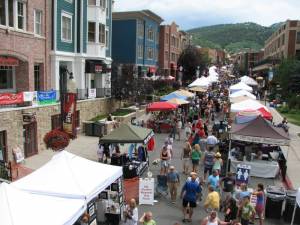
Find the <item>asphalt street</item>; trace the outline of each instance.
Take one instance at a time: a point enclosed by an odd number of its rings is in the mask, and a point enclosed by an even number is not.
[[[182,223],[183,213],[182,215],[181,199],[177,198],[176,204],[172,204],[168,196],[164,197],[156,198],[157,202],[152,206],[140,205],[139,208],[139,215],[143,215],[143,212],[152,211],[154,218],[158,225],[172,225],[177,222],[180,224],[186,224],[199,225],[201,220],[207,216],[207,215],[203,207],[204,200],[201,201],[195,210],[192,223]],[[186,175],[183,175],[182,170],[182,162],[180,158],[181,152],[184,145],[184,140],[179,141],[175,140],[173,146],[174,157],[172,159],[172,165],[174,165],[180,174],[181,178],[181,186],[186,179]],[[150,162],[158,158],[160,154],[160,149],[164,142],[168,134],[155,134],[156,146],[156,150],[150,153]],[[262,182],[266,186],[270,185],[274,185],[277,181],[270,179],[263,179],[251,177],[249,187],[255,188],[258,182]],[[288,224],[282,221],[266,219],[265,222],[266,225],[273,225]],[[155,166],[151,165],[149,170],[153,173],[153,177],[159,174],[160,166]],[[207,192],[207,188],[204,188],[203,193],[203,200],[205,197]],[[199,173],[202,177],[203,173],[203,170],[201,167]],[[220,212],[219,217],[223,220],[223,216]],[[258,221],[255,222],[258,224]]]

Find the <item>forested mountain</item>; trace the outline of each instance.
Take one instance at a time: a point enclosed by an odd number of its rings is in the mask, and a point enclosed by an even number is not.
[[[236,52],[245,49],[249,49],[258,50],[264,47],[264,41],[283,23],[278,23],[274,24],[269,27],[265,27],[255,23],[247,22],[249,23],[226,24],[216,25],[204,27],[196,28],[186,31],[193,35],[193,43],[202,47],[207,47],[221,49],[225,49],[229,52]]]

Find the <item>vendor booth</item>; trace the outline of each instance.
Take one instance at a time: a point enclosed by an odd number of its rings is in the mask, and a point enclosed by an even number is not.
[[[123,207],[122,176],[122,168],[120,167],[103,164],[96,162],[77,156],[66,151],[62,151],[53,157],[50,161],[40,168],[27,176],[17,181],[12,183],[13,186],[33,194],[73,199],[77,199],[84,200],[89,216],[89,224],[94,224],[108,220],[113,221],[118,224],[122,215]],[[109,196],[104,199],[101,193],[108,190],[109,190]]]
[[[253,88],[242,82],[240,82],[236,84],[231,86],[230,85],[230,89],[229,87],[231,93],[233,93],[237,91],[244,90],[250,92],[254,91],[253,90]]]
[[[254,79],[248,76],[242,76],[241,78],[241,82],[242,82],[250,86],[257,86],[258,84]]]
[[[154,133],[153,130],[129,124],[122,124],[120,127],[109,134],[101,138],[99,141],[101,144],[105,144],[116,145],[120,144],[119,148],[124,150],[117,154],[113,154],[111,160],[111,164],[121,166],[123,167],[123,175],[125,179],[141,176],[148,167],[148,155],[147,153],[149,140],[153,140]]]
[[[208,78],[207,78],[203,76],[200,78],[198,78],[193,82],[189,85],[188,86],[189,88],[194,87],[201,87],[208,88],[208,87],[211,83]]]
[[[189,88],[190,91],[198,92],[203,93],[207,91],[207,89],[202,87],[198,87],[197,86]]]
[[[277,161],[279,148],[277,146],[284,146],[289,145],[289,136],[283,129],[274,127],[271,123],[267,121],[260,116],[257,117],[257,118],[247,123],[241,124],[233,124],[231,130],[229,134],[230,141],[229,148],[230,150],[228,158],[230,162],[230,170],[235,173],[239,163],[244,165],[251,166],[251,176],[261,177],[266,178],[275,178],[279,171],[279,165]]]
[[[56,197],[44,195],[32,194],[28,192],[20,190],[6,183],[2,183],[0,186],[0,224],[3,225],[42,225],[73,225],[77,220],[86,210],[85,203],[84,199],[72,199],[68,198]]]
[[[146,109],[147,112],[152,112],[151,116],[147,122],[147,127],[154,130],[157,133],[168,133],[171,131],[173,123],[173,119],[177,109],[178,109],[179,105],[171,103],[167,101],[165,102],[154,102],[149,104]]]
[[[189,97],[187,98],[191,98],[195,97],[195,94],[186,90],[182,89],[178,90],[172,93],[180,94],[178,95]]]
[[[180,106],[183,105],[189,104],[189,102],[188,101],[176,98],[173,98],[167,101],[173,104],[180,105]]]
[[[265,106],[259,102],[255,100],[249,99],[241,102],[235,103],[231,105],[230,111],[234,113],[243,111],[251,109],[252,110],[257,110],[261,108],[263,108],[267,111],[269,111],[266,106]]]
[[[242,96],[246,96],[251,98],[255,100],[256,98],[256,96],[249,92],[245,90],[240,90],[235,92],[231,94],[230,93],[230,98],[233,98]]]
[[[175,98],[183,100],[187,100],[188,98],[188,97],[181,95],[177,93],[173,92],[174,93],[171,93],[162,97],[161,100],[162,101],[167,101],[171,99]]]

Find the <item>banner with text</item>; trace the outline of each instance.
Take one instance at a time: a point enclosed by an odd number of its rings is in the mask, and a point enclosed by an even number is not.
[[[1,93],[0,96],[0,105],[5,105],[20,104],[24,102],[23,93],[16,93],[18,94],[10,93]]]
[[[63,127],[64,131],[73,137],[77,136],[76,135],[75,112],[76,114],[76,98],[77,94],[75,93],[67,93],[63,96],[62,100],[63,98]]]
[[[51,104],[56,103],[56,91],[50,90],[52,91],[38,91],[37,93],[38,101],[40,105]]]
[[[149,205],[153,205],[154,203],[154,178],[140,178],[139,183],[139,204],[142,205],[142,204]]]

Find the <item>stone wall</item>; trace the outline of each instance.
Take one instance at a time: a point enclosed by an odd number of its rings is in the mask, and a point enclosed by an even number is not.
[[[54,115],[60,114],[60,104],[54,104],[56,105],[43,106],[21,107],[23,108],[4,109],[0,110],[0,131],[6,130],[7,134],[7,155],[9,160],[13,160],[12,153],[12,148],[19,146],[24,152],[23,141],[23,124],[24,126],[23,117],[23,113],[36,113],[37,128],[37,132],[38,152],[43,151],[45,147],[43,140],[44,135],[51,130],[51,116]],[[120,106],[120,102],[114,100],[110,98],[103,98],[101,99],[96,99],[80,101],[77,102],[77,110],[80,110],[80,124],[82,129],[82,121],[88,120],[100,114],[107,114],[116,110]]]

